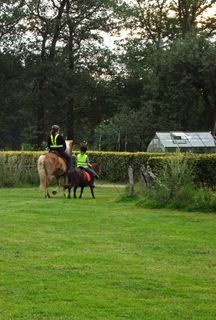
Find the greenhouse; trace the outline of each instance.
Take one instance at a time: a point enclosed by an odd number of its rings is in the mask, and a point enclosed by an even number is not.
[[[178,150],[185,152],[200,153],[216,153],[216,141],[210,132],[156,132],[154,137],[149,144],[147,148],[147,152],[174,152]]]

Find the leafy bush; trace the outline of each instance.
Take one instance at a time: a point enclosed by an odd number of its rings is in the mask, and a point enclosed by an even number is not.
[[[156,188],[160,193],[165,195],[165,201],[169,201],[171,199],[175,198],[177,194],[182,188],[186,186],[188,187],[192,187],[194,178],[193,173],[192,165],[188,162],[188,158],[183,155],[178,155],[178,157],[173,157],[167,158],[156,182]]]
[[[138,206],[148,206],[156,208],[165,207],[175,209],[182,209],[192,211],[216,212],[216,196],[214,192],[208,189],[197,187],[194,183],[195,178],[194,173],[194,167],[187,156],[180,155],[177,157],[171,157],[167,158],[161,171],[157,178],[154,188],[143,188],[141,194],[145,198],[138,202]]]
[[[26,184],[29,185],[35,185],[39,183],[38,175],[36,169],[36,158],[32,157],[32,153],[27,154],[22,152],[6,152],[4,153],[0,153],[0,187],[12,187]]]
[[[132,166],[134,174],[135,180],[139,179],[141,166],[149,163],[154,173],[158,174],[163,170],[164,166],[169,159],[181,157],[181,154],[150,153],[140,152],[135,153],[125,152],[98,152],[88,151],[88,154],[92,162],[100,163],[102,168],[101,179],[113,182],[128,182],[128,169],[129,165]],[[31,184],[38,185],[39,182],[36,163],[38,158],[43,152],[35,151],[6,151],[4,152],[0,152],[1,163],[0,174],[0,186],[10,184],[14,185],[14,181],[18,181],[19,184]],[[206,155],[195,155],[191,154],[187,156],[188,162],[193,168],[195,183],[212,187],[216,186],[216,175],[215,171],[216,163],[216,154]]]
[[[190,211],[214,212],[216,212],[216,197],[215,193],[211,190],[206,189],[202,188],[189,188],[185,187],[180,190],[175,199],[171,202],[169,207],[171,208],[178,209],[184,209]]]
[[[211,187],[216,186],[216,174],[215,170],[216,166],[216,154],[205,154],[200,155],[176,153],[172,154],[139,152],[135,153],[123,152],[88,152],[90,158],[93,162],[97,162],[101,164],[102,170],[101,178],[108,181],[117,182],[124,182],[128,181],[128,170],[129,164],[133,168],[135,179],[137,180],[139,179],[140,171],[141,166],[149,163],[154,173],[159,174],[163,170],[164,166],[169,159],[175,158],[182,157],[186,156],[188,164],[193,167],[194,181],[197,185],[198,184],[206,185]]]

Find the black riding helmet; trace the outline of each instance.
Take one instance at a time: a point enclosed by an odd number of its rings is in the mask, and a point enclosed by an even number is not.
[[[85,146],[81,146],[80,149],[81,152],[86,152],[87,151],[87,147]]]

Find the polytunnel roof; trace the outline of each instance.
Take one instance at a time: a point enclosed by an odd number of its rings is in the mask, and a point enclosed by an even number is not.
[[[181,147],[185,148],[190,147],[188,148],[195,147],[193,148],[200,147],[215,147],[216,145],[215,141],[211,133],[212,132],[182,132],[178,131],[180,132],[156,132],[156,136],[164,146],[165,147],[170,147],[174,148],[178,147],[181,148]]]

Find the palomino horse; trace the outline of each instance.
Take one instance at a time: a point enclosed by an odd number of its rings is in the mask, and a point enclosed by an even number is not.
[[[49,195],[48,187],[53,178],[56,177],[58,185],[58,190],[60,187],[59,178],[62,176],[66,177],[67,165],[65,160],[54,152],[48,152],[48,153],[41,155],[38,160],[37,164],[38,172],[40,179],[40,187],[44,192],[45,199],[46,198],[50,198],[50,193]],[[72,143],[71,139],[66,141],[66,145],[67,147],[66,152],[71,155],[72,149]],[[54,195],[57,192],[53,192]]]
[[[94,188],[91,179],[89,172],[88,174],[85,170],[78,168],[74,167],[70,169],[68,173],[68,184],[65,184],[64,190],[68,189],[68,198],[71,198],[71,189],[74,188],[74,198],[76,198],[76,191],[79,186],[81,188],[81,192],[80,193],[79,198],[82,198],[84,187],[89,186],[90,190],[91,190],[92,198],[95,198],[94,192]],[[92,168],[96,173],[99,176],[101,172],[100,164],[92,163]]]

